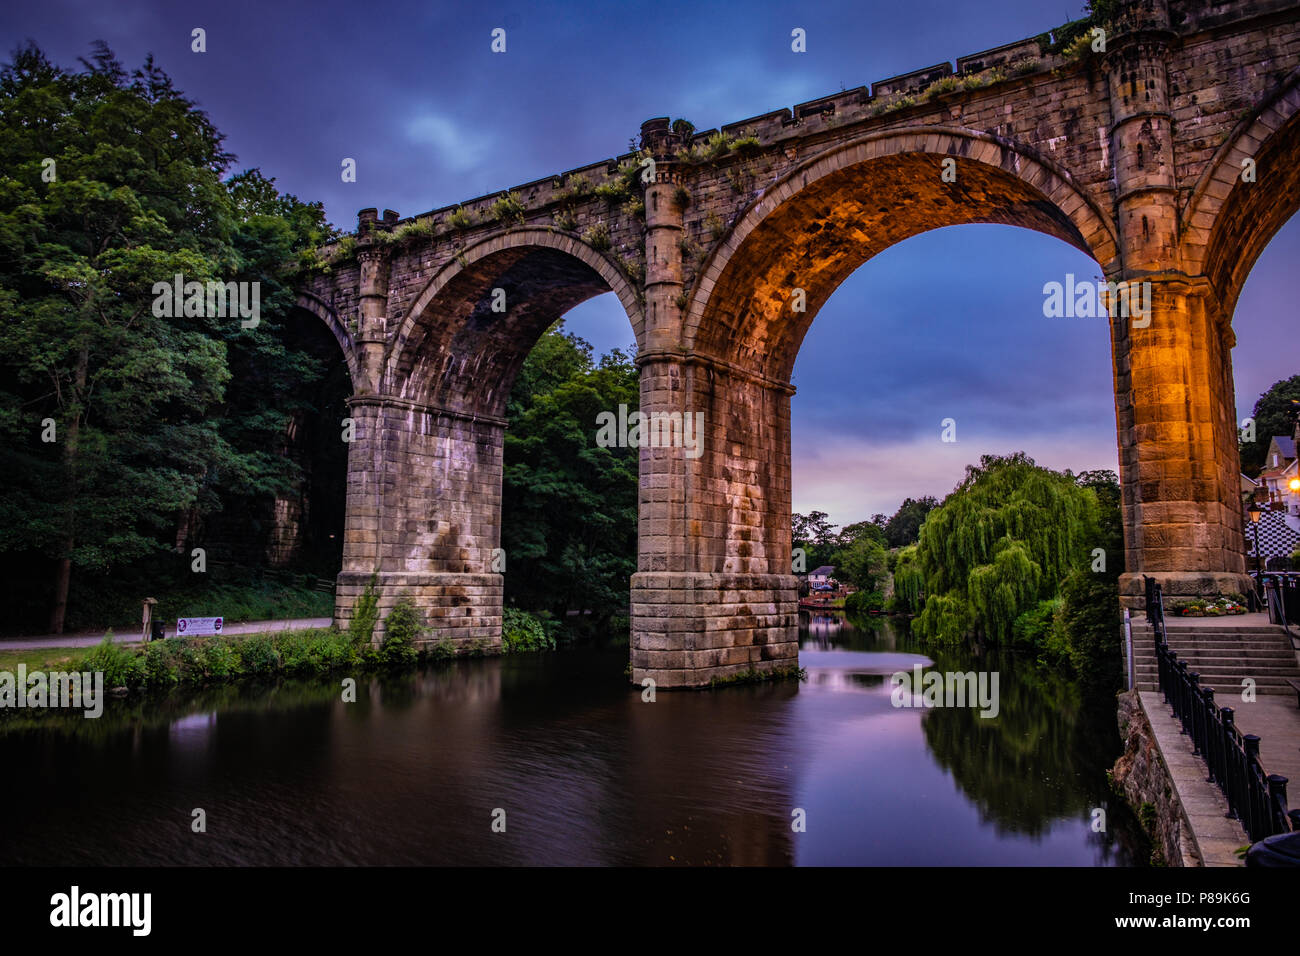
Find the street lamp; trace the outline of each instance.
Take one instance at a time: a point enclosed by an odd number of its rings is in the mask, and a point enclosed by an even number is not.
[[[1254,527],[1255,549],[1257,568],[1257,573],[1262,571],[1259,546],[1259,522],[1262,515],[1262,509],[1258,502],[1253,501],[1248,509],[1249,518]]]

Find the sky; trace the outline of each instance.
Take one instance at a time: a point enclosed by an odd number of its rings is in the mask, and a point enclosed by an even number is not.
[[[704,130],[1038,34],[1082,14],[1083,0],[909,0],[790,3],[461,2],[134,2],[130,0],[46,0],[0,7],[0,38],[6,54],[29,39],[68,67],[102,38],[130,69],[151,53],[180,89],[206,110],[238,158],[233,170],[256,167],[303,200],[321,200],[332,223],[354,230],[356,210],[372,206],[409,216],[619,155],[651,116],[685,117]],[[795,365],[792,407],[793,500],[795,511],[825,510],[838,525],[894,511],[906,496],[946,495],[981,454],[1023,451],[1050,468],[1118,470],[1108,329],[1105,320],[1043,318],[1043,278],[1094,277],[1100,270],[1086,255],[1056,239],[1016,227],[969,224],[917,235],[870,260],[841,285],[815,319]],[[1300,371],[1295,348],[1278,348],[1294,327],[1288,272],[1300,258],[1300,224],[1293,220],[1274,239],[1254,268],[1236,310],[1234,364],[1239,420],[1272,383]],[[631,344],[631,328],[615,297],[607,293],[572,310],[565,323],[602,351]],[[792,54],[789,35],[797,27],[806,30],[807,53]],[[357,182],[341,181],[342,159],[356,159]],[[506,53],[491,53],[492,30],[506,30]],[[941,442],[942,421],[955,420],[956,442]],[[206,53],[191,51],[195,28],[205,30]]]

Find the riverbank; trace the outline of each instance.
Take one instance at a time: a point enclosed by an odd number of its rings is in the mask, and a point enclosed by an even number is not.
[[[200,638],[174,638],[142,644],[117,643],[111,632],[92,647],[19,647],[0,651],[0,670],[12,671],[25,664],[27,671],[72,671],[104,673],[104,687],[121,695],[162,694],[179,687],[196,690],[228,683],[322,676],[345,672],[361,674],[419,666],[450,659],[455,654],[450,647],[438,643],[418,650],[405,640],[390,638],[380,646],[356,640],[354,636],[329,627],[293,630],[288,629]],[[472,649],[467,656],[479,656]]]
[[[654,703],[622,676],[629,650],[615,638],[558,652],[459,658],[431,667],[225,684],[112,701],[98,720],[60,711],[0,733],[0,756],[8,766],[41,768],[29,785],[0,796],[0,810],[25,822],[0,844],[0,865],[512,865],[1141,866],[1150,854],[1136,820],[1109,795],[1105,773],[1119,751],[1112,710],[1098,723],[1067,683],[1029,665],[957,648],[929,655],[893,620],[865,631],[836,616],[835,631],[801,635],[801,659],[809,678],[659,695]],[[899,708],[892,701],[889,675],[931,659],[943,671],[999,669],[1001,705],[996,719],[964,707]],[[202,806],[209,816],[206,835],[191,830],[191,811]],[[508,840],[488,825],[497,806],[507,814]],[[342,693],[341,677],[356,675],[355,699]],[[795,808],[806,811],[807,830],[793,829]],[[1097,807],[1107,810],[1104,832],[1092,825]],[[95,800],[84,796],[87,779],[95,780]]]

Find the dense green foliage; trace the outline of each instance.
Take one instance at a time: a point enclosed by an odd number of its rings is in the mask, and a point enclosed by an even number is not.
[[[88,651],[75,666],[80,670],[103,671],[105,687],[125,687],[133,691],[160,692],[178,685],[203,686],[241,680],[263,680],[302,676],[316,676],[343,671],[371,671],[414,667],[418,663],[445,660],[453,655],[446,642],[418,647],[414,644],[427,633],[418,610],[407,599],[394,606],[385,619],[385,641],[379,648],[369,644],[357,647],[347,633],[329,629],[285,631],[241,637],[171,638],[134,647],[113,643],[111,633],[98,645]]]
[[[919,539],[920,529],[929,513],[938,506],[938,501],[933,496],[924,496],[918,499],[906,498],[895,514],[884,523],[883,530],[889,548],[899,548],[916,543]]]
[[[590,346],[557,324],[544,335],[526,361],[512,392],[504,453],[502,543],[508,563],[505,584],[506,602],[532,612],[548,611],[558,621],[569,621],[569,611],[590,613],[581,619],[597,632],[628,607],[630,580],[636,563],[638,448],[598,447],[594,441],[597,416],[625,404],[635,411],[639,403],[639,373],[626,355],[616,349],[593,363]]]
[[[890,610],[907,613],[915,613],[919,610],[923,601],[925,578],[920,566],[917,545],[910,545],[890,554],[889,563],[893,578],[893,592]]]
[[[1042,468],[1021,453],[1006,457],[982,456],[979,466],[969,466],[961,484],[928,517],[921,531],[918,554],[928,597],[916,622],[918,634],[929,640],[956,641],[973,632],[992,641],[1009,641],[1015,618],[1040,601],[1055,597],[1065,576],[1082,561],[1101,536],[1096,492],[1078,485],[1072,477]]]
[[[222,181],[232,158],[208,118],[150,60],[131,75],[102,46],[78,72],[58,68],[35,48],[20,49],[0,72],[0,394],[0,555],[47,598],[50,629],[62,630],[72,574],[102,574],[184,543],[197,518],[287,489],[298,474],[278,449],[287,420],[320,367],[287,341],[283,319],[293,300],[285,263],[328,233],[320,208],[281,194],[255,170]],[[187,281],[260,282],[260,323],[245,329],[240,316],[156,316],[154,285],[178,274]]]
[[[844,610],[851,613],[859,613],[885,610],[885,600],[882,590],[861,590],[848,595],[844,602]]]
[[[863,591],[876,591],[882,588],[888,573],[886,552],[883,546],[872,536],[864,535],[851,545],[836,553],[836,579],[852,585]]]
[[[1273,436],[1292,437],[1300,411],[1300,374],[1274,383],[1256,402],[1252,414],[1255,430],[1255,440],[1251,442],[1240,442],[1241,467],[1244,473],[1256,477],[1263,468],[1269,445]]]
[[[535,615],[519,609],[509,607],[504,610],[502,637],[503,652],[507,653],[546,650],[554,650],[556,646],[556,623],[547,617]]]
[[[359,648],[371,643],[378,620],[378,596],[376,591],[377,575],[373,575],[353,605],[352,614],[348,622],[348,637],[353,646]]]
[[[892,517],[877,513],[870,520],[853,523],[845,526],[837,532],[825,512],[813,511],[806,515],[796,513],[792,515],[792,531],[793,547],[804,549],[807,572],[828,563],[840,570],[840,566],[847,558],[847,552],[864,539],[870,539],[885,548],[896,549],[915,543],[918,539],[919,530],[927,515],[938,503],[933,497],[927,496],[918,499],[906,498]]]
[[[895,591],[891,610],[921,610],[913,625],[919,637],[936,644],[959,644],[971,638],[1028,651],[1044,662],[1068,668],[1090,685],[1112,686],[1118,678],[1120,613],[1117,580],[1125,568],[1119,482],[1113,472],[1058,473],[1040,467],[1021,453],[1007,457],[983,456],[979,466],[968,466],[966,479],[928,516],[918,545],[891,556]]]
[[[417,609],[409,596],[403,594],[390,610],[384,621],[384,633],[380,654],[381,661],[387,666],[397,667],[414,665],[417,657],[416,643],[424,639],[427,632],[422,612]]]
[[[810,572],[821,566],[829,564],[841,544],[827,513],[818,511],[814,511],[806,515],[796,513],[792,515],[792,536],[794,549],[803,549],[804,555],[803,566],[799,573]]]

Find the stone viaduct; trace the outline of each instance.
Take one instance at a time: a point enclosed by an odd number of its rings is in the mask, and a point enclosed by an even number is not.
[[[515,373],[544,329],[578,303],[612,289],[625,309],[637,343],[642,412],[704,412],[703,454],[693,458],[674,447],[641,448],[638,569],[631,582],[633,679],[680,687],[797,662],[796,580],[791,573],[790,377],[798,349],[817,311],[845,277],[877,253],[922,231],[966,222],[1014,224],[1055,236],[1092,256],[1106,280],[1150,282],[1153,308],[1145,324],[1118,315],[1110,320],[1127,569],[1120,586],[1127,602],[1140,603],[1140,575],[1154,575],[1173,595],[1246,589],[1230,326],[1240,290],[1258,254],[1300,204],[1300,5],[1291,0],[1126,0],[1105,30],[1104,50],[1044,35],[929,68],[700,133],[662,118],[642,123],[640,150],[406,220],[362,209],[357,233],[325,249],[297,302],[327,324],[344,352],[354,387],[343,569],[337,583],[337,620],[344,624],[365,584],[376,576],[382,609],[408,591],[440,632],[463,646],[499,647],[503,580],[491,567],[499,543],[504,409]],[[1036,286],[1062,277],[1032,275]]]

